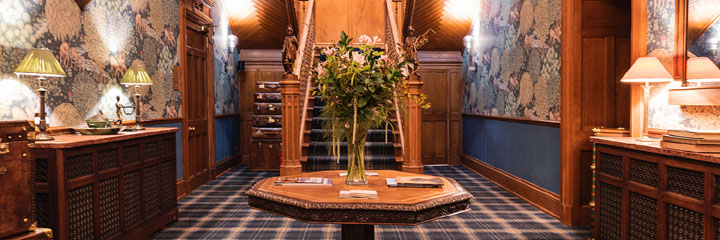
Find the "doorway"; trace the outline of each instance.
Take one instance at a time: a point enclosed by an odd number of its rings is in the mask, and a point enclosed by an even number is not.
[[[183,113],[184,117],[183,132],[183,176],[187,189],[187,193],[213,179],[214,157],[214,148],[212,148],[214,141],[214,91],[213,70],[213,64],[212,48],[209,41],[209,36],[212,36],[212,20],[204,16],[196,14],[190,10],[185,10],[184,19],[182,26],[184,39],[181,40],[182,53],[181,53],[183,69]]]

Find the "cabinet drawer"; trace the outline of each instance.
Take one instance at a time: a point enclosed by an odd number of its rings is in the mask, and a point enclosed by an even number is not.
[[[281,101],[281,94],[279,93],[267,93],[256,92],[254,95],[255,102],[269,102],[280,103]]]
[[[280,87],[279,82],[256,82],[256,92],[265,93],[280,93]]]
[[[254,114],[259,115],[281,115],[281,104],[279,103],[254,103],[254,105],[255,109]]]
[[[281,125],[282,116],[280,115],[255,115],[254,117],[253,115],[254,122],[253,126],[258,127],[280,127]]]

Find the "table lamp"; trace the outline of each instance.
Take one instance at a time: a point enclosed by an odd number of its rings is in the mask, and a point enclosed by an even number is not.
[[[644,105],[643,132],[643,136],[637,140],[644,141],[653,141],[657,140],[648,137],[648,105],[651,86],[650,82],[669,82],[673,80],[672,76],[660,62],[656,57],[639,57],[622,78],[620,82],[631,83],[646,83],[642,86],[644,93],[643,103]]]
[[[32,76],[36,76],[38,80],[38,91],[40,99],[40,106],[39,119],[37,127],[40,131],[35,140],[40,141],[44,141],[53,140],[54,138],[45,132],[48,127],[48,124],[46,120],[45,103],[47,92],[47,77],[65,77],[66,74],[59,63],[50,50],[46,49],[32,49],[25,57],[15,70],[15,74],[19,76],[25,75]]]
[[[688,59],[687,64],[687,82],[692,82],[697,83],[697,86],[701,86],[702,82],[720,82],[720,70],[714,62],[707,57],[697,57]]]
[[[134,94],[136,114],[136,123],[134,127],[126,129],[132,131],[144,130],[145,128],[141,126],[140,122],[141,120],[140,95],[139,90],[140,85],[152,85],[152,81],[141,62],[136,62],[128,69],[123,78],[119,83],[126,86],[135,86],[135,94]]]

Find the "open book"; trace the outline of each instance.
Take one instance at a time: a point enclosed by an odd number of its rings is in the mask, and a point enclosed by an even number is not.
[[[290,186],[332,186],[332,179],[328,178],[314,177],[278,177],[274,183],[275,185]]]

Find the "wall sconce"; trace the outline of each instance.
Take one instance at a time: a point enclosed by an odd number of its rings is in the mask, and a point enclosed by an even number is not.
[[[463,44],[465,47],[468,53],[468,63],[467,61],[468,67],[468,71],[475,71],[475,59],[473,51],[473,37],[470,35],[468,35],[463,38]]]
[[[227,45],[229,49],[229,53],[228,58],[225,63],[227,72],[229,73],[233,71],[234,56],[235,48],[237,47],[238,41],[238,37],[232,34],[227,36]]]

